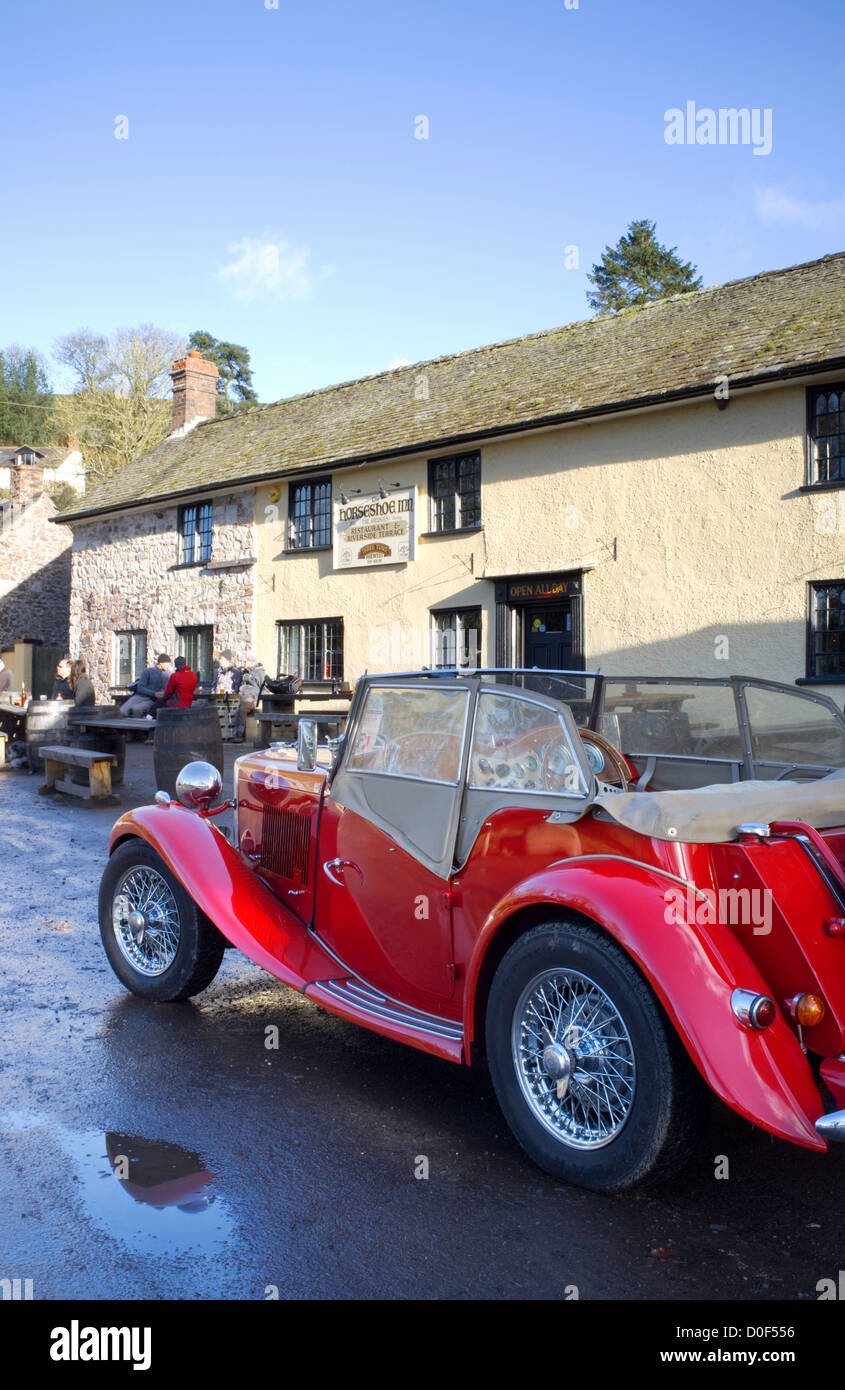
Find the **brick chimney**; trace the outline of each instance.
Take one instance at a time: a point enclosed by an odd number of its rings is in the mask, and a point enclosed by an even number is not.
[[[13,517],[22,513],[44,490],[44,468],[35,461],[41,458],[37,451],[21,449],[16,454],[11,463],[10,472],[10,500]]]
[[[172,369],[173,395],[172,418],[172,434],[185,433],[196,424],[215,417],[217,380],[219,375],[217,366],[203,358],[199,350],[191,350],[186,357],[175,362]]]

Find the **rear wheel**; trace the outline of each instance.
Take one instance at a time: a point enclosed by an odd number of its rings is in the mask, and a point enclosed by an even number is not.
[[[215,978],[226,946],[223,937],[201,912],[189,894],[153,848],[138,838],[119,847],[110,859],[101,882],[99,900],[100,929],[105,951],[116,975],[126,987],[139,996],[159,1002],[182,1001],[203,990]]]
[[[519,1142],[537,1164],[558,1178],[593,1190],[617,1191],[664,1178],[686,1160],[700,1133],[707,1112],[709,1094],[654,995],[626,954],[597,929],[580,923],[552,922],[535,928],[517,940],[500,963],[489,996],[486,1025],[487,1055],[494,1087],[505,1117]]]

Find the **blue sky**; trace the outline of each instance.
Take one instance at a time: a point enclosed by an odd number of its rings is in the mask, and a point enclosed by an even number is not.
[[[428,0],[415,6],[380,0],[294,2],[263,0],[126,0],[118,4],[42,1],[6,9],[3,23],[6,81],[2,147],[3,218],[0,222],[0,347],[15,342],[49,353],[55,337],[83,326],[105,333],[146,321],[185,335],[197,327],[250,348],[259,396],[265,400],[588,317],[585,272],[635,217],[655,219],[659,238],[696,264],[708,285],[845,249],[845,176],[838,135],[845,62],[840,5],[832,0],[747,0],[728,8],[665,0],[527,0]],[[772,153],[757,156],[750,145],[668,145],[663,114],[692,100],[700,107],[771,110]],[[115,139],[117,118],[128,118],[128,139]],[[428,139],[415,138],[419,115],[428,118]]]

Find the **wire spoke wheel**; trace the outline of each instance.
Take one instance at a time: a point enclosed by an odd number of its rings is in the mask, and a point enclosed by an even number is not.
[[[181,933],[181,920],[175,896],[167,881],[157,869],[146,865],[135,865],[121,876],[114,892],[112,912],[112,926],[118,947],[131,966],[142,975],[152,977],[162,975],[172,964],[179,948]]]
[[[613,1141],[625,1125],[634,1102],[636,1075],[634,1050],[625,1022],[609,995],[590,977],[573,969],[556,968],[535,976],[521,993],[513,1015],[512,1054],[520,1089],[534,1116],[556,1140],[579,1150],[597,1150]]]

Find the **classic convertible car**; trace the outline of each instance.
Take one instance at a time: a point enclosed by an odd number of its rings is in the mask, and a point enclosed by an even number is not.
[[[280,745],[236,760],[233,801],[214,809],[221,777],[204,762],[184,768],[175,803],[164,793],[116,822],[100,893],[100,931],[111,966],[128,989],[154,1002],[186,999],[212,982],[227,944],[340,1017],[451,1061],[472,1065],[485,1058],[502,1110],[517,1140],[540,1166],[560,1179],[612,1192],[664,1177],[693,1150],[711,1092],[770,1133],[819,1151],[845,1135],[845,722],[831,700],[771,682],[607,677],[585,673],[458,671],[364,677],[357,686],[344,737],[332,752],[318,749],[314,722],[302,721],[298,753]],[[213,824],[216,813],[234,807],[232,841]]]

